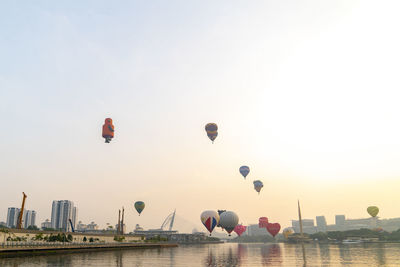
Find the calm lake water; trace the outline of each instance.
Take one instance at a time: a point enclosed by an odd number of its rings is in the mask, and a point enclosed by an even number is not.
[[[302,246],[294,244],[263,244],[259,243],[245,244],[227,243],[225,244],[201,245],[183,245],[176,248],[154,249],[128,250],[66,254],[15,258],[0,258],[0,266],[52,266],[56,267],[61,266],[80,267],[84,266],[107,267],[131,267],[180,266],[184,267],[193,266],[266,266],[303,266]],[[307,266],[345,266],[349,265],[358,266],[400,266],[400,244],[351,244],[347,245],[325,244],[305,244]]]

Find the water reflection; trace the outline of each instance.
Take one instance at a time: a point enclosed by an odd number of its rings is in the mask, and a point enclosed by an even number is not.
[[[241,260],[246,256],[247,246],[248,245],[240,244],[234,244],[237,245],[233,247],[229,247],[226,254],[225,250],[223,253],[216,256],[212,249],[209,249],[206,259],[203,262],[205,263],[204,266],[213,267],[217,267],[227,266],[225,267],[233,266],[231,267],[241,266]]]
[[[330,246],[329,244],[319,244],[319,249],[321,262],[324,266],[325,265],[329,264],[331,259]]]
[[[72,264],[71,258],[70,255],[63,255],[59,257],[49,257],[47,260],[47,265],[50,266],[71,266]]]
[[[247,256],[247,246],[248,248],[247,244],[238,244],[238,260],[240,261],[244,260]]]
[[[377,256],[377,263],[382,266],[386,265],[385,250],[385,244],[380,244],[382,243],[378,244],[377,243],[377,248],[375,249]]]
[[[122,251],[118,251],[113,255],[115,255],[116,261],[116,267],[123,267],[123,260]]]
[[[263,266],[269,266],[273,263],[278,266],[282,264],[281,252],[281,248],[279,244],[273,244],[269,245],[266,245],[261,247],[261,262]]]
[[[342,265],[343,264],[347,264],[351,263],[352,259],[349,247],[351,247],[351,245],[345,244],[340,244],[339,247],[339,252]]]
[[[177,248],[165,249],[125,250],[50,255],[46,256],[35,256],[12,258],[0,258],[0,267],[28,267],[32,266],[73,267],[89,266],[104,267],[156,267],[160,266],[223,267],[238,267],[273,266],[277,267],[292,266],[303,266],[302,248],[300,244],[262,244],[258,243],[242,244],[228,243],[224,244],[196,245],[181,246]],[[341,266],[345,265],[360,266],[400,266],[400,244],[353,244],[349,245],[337,244],[315,244],[305,244],[307,256],[307,266]]]

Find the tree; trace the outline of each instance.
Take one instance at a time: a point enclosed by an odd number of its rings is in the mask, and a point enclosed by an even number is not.
[[[36,240],[43,240],[44,238],[43,237],[43,233],[39,233],[38,235],[37,233],[33,239]]]
[[[47,228],[45,227],[41,229],[44,231],[57,231],[53,228]]]
[[[27,230],[39,230],[37,226],[36,225],[32,225],[28,227]]]

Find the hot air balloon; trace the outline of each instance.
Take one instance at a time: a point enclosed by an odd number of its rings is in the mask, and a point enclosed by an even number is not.
[[[213,123],[208,123],[205,127],[205,129],[207,133],[207,135],[212,142],[214,142],[214,141],[218,135],[218,128],[217,124]]]
[[[239,219],[236,213],[235,213],[231,211],[224,211],[220,216],[220,222],[219,222],[222,228],[224,228],[229,234],[233,231],[235,227],[238,223]]]
[[[136,209],[139,214],[139,217],[142,211],[143,211],[145,207],[145,203],[142,201],[136,201],[134,204],[135,209]]]
[[[207,132],[207,135],[211,141],[214,141],[218,135],[218,132]]]
[[[288,240],[288,237],[294,233],[293,229],[291,228],[286,228],[283,230],[283,234],[286,240],[287,238]]]
[[[239,169],[239,171],[242,175],[245,179],[246,177],[249,173],[250,172],[250,168],[247,166],[241,166]]]
[[[259,194],[261,190],[262,189],[263,185],[262,181],[258,180],[257,180],[253,182],[254,186],[254,188]]]
[[[370,215],[373,217],[376,217],[379,212],[379,208],[375,206],[369,206],[367,209],[367,211],[369,214]]]
[[[267,228],[266,228],[269,233],[274,237],[279,233],[281,227],[279,223],[268,223]]]
[[[106,118],[105,120],[105,124],[103,125],[102,132],[102,137],[105,138],[105,143],[110,143],[111,140],[114,136],[114,125],[112,123],[112,119],[110,118]]]
[[[268,218],[266,217],[260,217],[259,220],[259,228],[266,228],[268,224]]]
[[[222,213],[226,211],[227,210],[218,210],[218,213],[220,217]],[[221,227],[222,228],[220,224],[218,221],[217,227]],[[222,230],[223,230],[224,229],[222,229]]]
[[[220,216],[219,216],[218,212],[212,210],[208,210],[203,212],[202,213],[200,217],[200,218],[203,224],[207,229],[210,233],[211,236],[211,233],[220,220]]]
[[[218,131],[218,128],[217,124],[213,123],[208,123],[205,127],[206,132],[214,132]]]
[[[244,226],[240,224],[238,225],[236,225],[234,229],[234,232],[239,236],[240,236],[246,231],[247,227],[248,226]]]

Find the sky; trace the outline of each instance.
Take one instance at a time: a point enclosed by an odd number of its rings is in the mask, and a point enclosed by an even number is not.
[[[344,214],[349,218],[368,218],[366,208],[371,205],[379,206],[381,218],[399,217],[400,155],[399,92],[400,48],[398,1],[321,1],[317,0],[243,1],[97,1],[1,1],[0,7],[0,112],[2,119],[0,146],[0,221],[6,221],[7,207],[20,207],[23,191],[28,195],[26,208],[38,211],[37,225],[50,217],[52,200],[72,200],[78,208],[78,219],[86,223],[94,221],[101,226],[117,223],[118,209],[125,206],[128,231],[138,223],[146,229],[159,227],[167,215],[176,209],[180,223],[178,230],[188,232],[194,227],[204,230],[199,218],[202,211],[222,209],[236,211],[242,224],[255,224],[262,215],[286,228],[297,215],[297,199],[301,201],[303,219],[325,214],[328,223],[334,223],[334,214]],[[110,144],[105,144],[100,132],[106,117],[112,117],[115,128],[115,137]],[[210,121],[219,124],[219,134],[213,145],[207,137],[203,126]],[[136,200],[145,201],[146,207],[140,218],[132,207]],[[246,180],[237,171],[241,165],[248,165],[251,170]],[[264,187],[259,195],[253,189],[253,180],[263,180]]]

